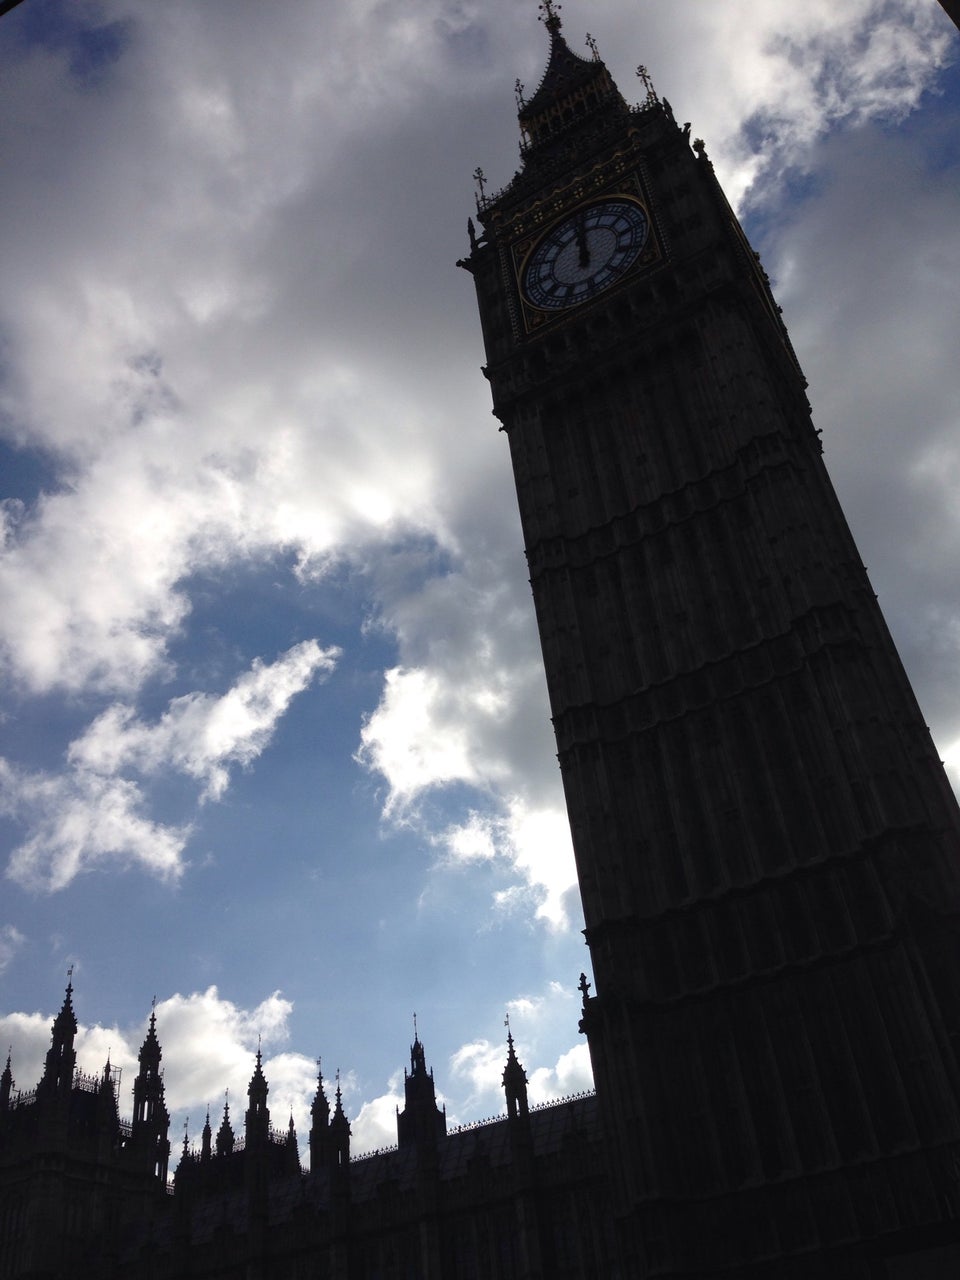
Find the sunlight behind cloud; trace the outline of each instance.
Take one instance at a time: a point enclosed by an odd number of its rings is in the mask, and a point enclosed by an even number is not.
[[[494,815],[472,812],[466,822],[448,828],[436,841],[446,851],[452,863],[459,864],[503,858],[522,878],[524,885],[496,891],[495,900],[502,910],[526,909],[533,902],[535,916],[557,929],[570,926],[565,899],[576,884],[576,873],[568,819],[563,808],[533,808],[524,800],[514,796],[505,804],[501,813]]]

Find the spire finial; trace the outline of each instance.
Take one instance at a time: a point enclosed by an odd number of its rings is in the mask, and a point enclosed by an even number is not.
[[[560,16],[561,5],[555,0],[544,0],[539,4],[540,14],[540,20],[544,22],[551,35],[559,34],[562,24]]]
[[[487,180],[482,168],[478,166],[472,175],[477,185],[476,196],[476,202],[478,213],[483,211],[486,206],[487,201],[485,189]]]
[[[644,105],[649,106],[656,104],[659,100],[653,85],[652,79],[646,66],[642,64],[637,67],[636,74],[641,81],[646,91]]]
[[[414,1034],[414,1042],[417,1043],[419,1039],[418,1034],[417,1015],[415,1010],[413,1014]]]
[[[512,1035],[510,1024],[509,1012],[507,1012],[504,1020],[504,1024],[508,1031],[508,1046],[512,1049],[513,1044]]]
[[[589,998],[589,992],[592,984],[588,981],[585,973],[581,972],[578,988],[582,995],[582,1001],[585,1009]]]
[[[588,32],[585,37],[587,46],[591,50],[594,60],[599,60],[600,56],[598,46],[596,41],[592,34]]]

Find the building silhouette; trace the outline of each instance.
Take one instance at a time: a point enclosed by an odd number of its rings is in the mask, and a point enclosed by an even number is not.
[[[375,1277],[485,1279],[489,1277],[597,1277],[617,1274],[605,1160],[595,1095],[587,1094],[535,1109],[528,1104],[526,1076],[509,1035],[503,1081],[507,1115],[448,1132],[421,1040],[412,1044],[395,1147],[351,1160],[350,1130],[338,1084],[332,1109],[320,1078],[311,1110],[309,1173],[302,1171],[292,1118],[285,1130],[273,1128],[260,1052],[251,1078],[242,1130],[235,1133],[228,1100],[215,1135],[208,1113],[197,1150],[185,1141],[171,1186],[167,1185],[169,1142],[156,1020],[151,1016],[133,1087],[133,1121],[119,1119],[116,1074],[108,1063],[99,1077],[84,1077],[75,1070],[73,989],[68,984],[39,1086],[28,1094],[14,1092],[10,1059],[0,1079],[0,1280],[179,1280],[180,1276],[245,1280],[371,1280]]]
[[[396,1149],[354,1161],[339,1088],[332,1109],[319,1079],[304,1175],[293,1126],[275,1132],[259,1053],[240,1136],[226,1106],[216,1136],[208,1116],[198,1151],[185,1144],[167,1194],[168,1128],[154,1018],[140,1054],[132,1123],[120,1122],[114,1072],[89,1081],[74,1072],[72,987],[54,1024],[50,1053],[35,1094],[14,1094],[10,1061],[0,1082],[0,1277],[271,1277],[401,1278],[736,1277],[771,1280],[935,1278],[960,1273],[959,813],[826,473],[797,362],[766,278],[718,184],[705,150],[645,79],[645,102],[628,106],[595,49],[582,58],[566,45],[556,5],[544,2],[550,61],[540,87],[520,108],[522,168],[502,192],[489,197],[482,184],[465,267],[476,283],[494,406],[510,446],[595,978],[580,983],[597,1093],[535,1111],[510,1038],[504,1074],[506,1118],[448,1134],[422,1043],[413,1041]]]
[[[960,826],[956,804],[826,473],[798,365],[766,279],[720,189],[701,140],[692,142],[651,88],[639,112],[627,106],[599,58],[579,59],[565,44],[554,4],[543,5],[552,42],[549,70],[534,96],[520,107],[524,167],[504,192],[480,203],[485,235],[472,254],[495,411],[509,440],[596,984],[584,1015],[605,1131],[625,1275],[635,1276],[947,1274],[937,1256],[956,1211],[960,1121],[958,937]]]

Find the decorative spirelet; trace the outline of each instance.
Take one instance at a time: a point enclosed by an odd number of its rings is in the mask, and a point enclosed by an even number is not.
[[[482,168],[478,166],[472,175],[477,185],[476,198],[477,209],[480,213],[486,206],[487,201],[485,192],[487,180]]]
[[[540,20],[544,22],[550,34],[556,34],[560,31],[562,23],[559,15],[562,5],[553,0],[542,0],[538,7],[540,11]]]
[[[649,106],[656,104],[659,100],[653,85],[652,79],[646,66],[642,64],[637,67],[636,72],[644,87],[645,91],[645,96],[644,105]]]

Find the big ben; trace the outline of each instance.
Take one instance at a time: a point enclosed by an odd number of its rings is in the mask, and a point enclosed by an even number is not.
[[[481,197],[471,254],[495,413],[509,442],[596,986],[584,992],[584,1020],[607,1137],[623,1277],[911,1277],[960,1275],[954,1220],[960,1218],[960,931],[960,814],[823,464],[800,369],[766,278],[719,186],[705,148],[650,88],[637,108],[625,102],[598,53],[574,54],[548,0],[549,65],[535,94],[520,104],[522,168],[501,193]]]

